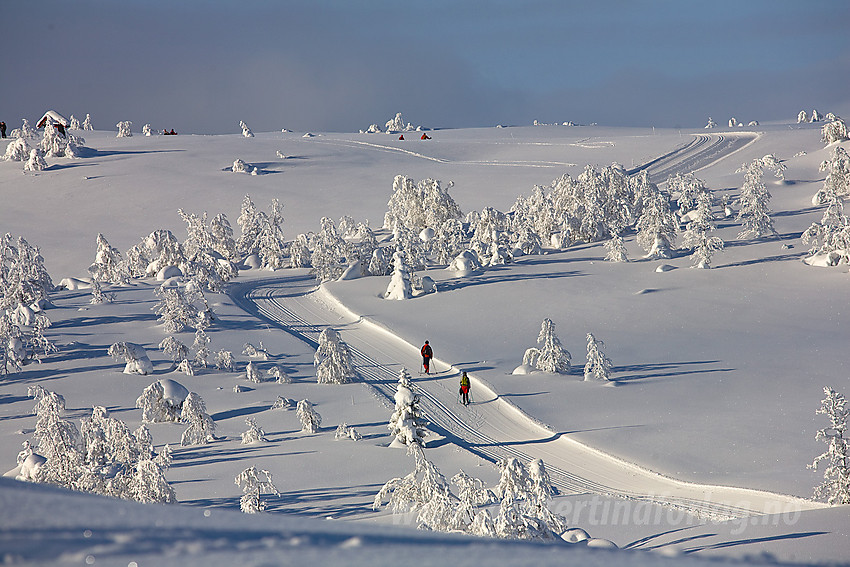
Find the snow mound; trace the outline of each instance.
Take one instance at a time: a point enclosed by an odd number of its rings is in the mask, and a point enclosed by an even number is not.
[[[178,382],[171,379],[161,379],[159,382],[163,389],[162,399],[173,406],[180,406],[189,394],[188,389]]]
[[[569,543],[573,543],[573,544],[590,539],[589,534],[584,530],[580,528],[574,528],[566,531],[561,535],[561,539]]]
[[[655,270],[656,273],[662,273],[671,271],[676,269],[676,267],[668,264],[660,264]]]
[[[527,364],[523,364],[516,367],[512,372],[513,375],[526,375],[530,374],[535,371],[535,368]]]
[[[70,277],[62,279],[57,287],[60,289],[65,289],[70,291],[74,291],[84,289],[89,289],[91,286],[91,282],[87,280],[77,278]]]

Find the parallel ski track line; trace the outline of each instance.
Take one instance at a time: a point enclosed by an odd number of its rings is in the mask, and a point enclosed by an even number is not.
[[[499,398],[479,401],[468,407],[454,405],[454,382],[459,371],[449,365],[449,372],[439,377],[420,379],[417,384],[423,410],[436,432],[444,431],[448,440],[492,463],[504,457],[515,457],[524,461],[542,457],[555,485],[562,494],[594,494],[655,504],[714,519],[731,519],[762,513],[764,506],[747,501],[748,495],[764,501],[774,497],[777,502],[817,508],[817,503],[758,491],[682,482],[607,456],[581,455],[564,460],[563,451],[572,447],[560,443],[562,435],[549,433],[549,437],[541,437],[542,428],[528,419],[510,416],[496,405],[508,403]],[[339,314],[316,293],[282,293],[286,288],[285,279],[253,283],[247,293],[241,293],[242,285],[232,286],[229,291],[239,306],[316,347],[319,332],[328,325],[336,328],[349,346],[359,376],[389,402],[392,401],[401,360],[410,360],[419,350],[395,337],[396,344],[364,329],[363,319]],[[632,489],[642,481],[659,489],[648,493]],[[725,495],[725,501],[711,501],[711,494]],[[481,428],[488,428],[503,438],[481,432]],[[603,464],[595,470],[585,460]],[[729,501],[739,501],[741,505],[732,505]]]

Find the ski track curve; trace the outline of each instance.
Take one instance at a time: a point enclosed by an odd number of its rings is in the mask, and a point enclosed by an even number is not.
[[[433,363],[436,375],[413,376],[430,429],[463,449],[491,462],[507,457],[515,457],[526,462],[537,457],[543,460],[554,484],[561,494],[592,494],[659,505],[713,520],[726,520],[769,513],[789,513],[824,507],[820,503],[796,497],[749,489],[687,482],[668,477],[594,449],[539,423],[497,394],[487,385],[471,374],[476,401],[470,407],[458,404],[456,388],[459,369],[436,358]],[[333,326],[348,345],[359,377],[391,404],[395,393],[399,370],[419,361],[419,348],[405,341],[378,323],[354,314],[308,276],[292,276],[232,284],[227,292],[241,308],[316,347],[318,335],[326,326]]]

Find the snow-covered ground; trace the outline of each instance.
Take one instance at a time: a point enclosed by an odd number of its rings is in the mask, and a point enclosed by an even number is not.
[[[413,469],[406,452],[388,448],[389,382],[403,365],[444,410],[435,429],[426,452],[447,477],[461,469],[493,486],[499,476],[489,459],[511,451],[533,456],[567,446],[601,450],[615,469],[648,472],[705,487],[705,501],[718,501],[713,485],[754,489],[773,502],[798,503],[767,516],[740,516],[720,524],[696,517],[702,505],[670,507],[670,497],[642,480],[614,490],[604,469],[563,470],[560,497],[552,504],[575,526],[628,548],[738,557],[764,554],[787,561],[840,561],[850,549],[847,507],[827,508],[804,502],[821,476],[805,468],[824,448],[813,436],[826,423],[815,413],[826,385],[847,392],[847,267],[813,268],[800,262],[807,250],[798,237],[822,212],[810,204],[824,177],[817,167],[827,156],[816,125],[775,124],[744,132],[651,130],[556,126],[434,131],[431,140],[359,134],[258,133],[254,136],[165,136],[118,138],[111,132],[87,132],[84,158],[49,160],[49,170],[23,175],[19,162],[0,162],[1,228],[39,246],[53,279],[86,276],[99,231],[123,252],[155,229],[166,228],[182,239],[186,229],[176,211],[226,213],[234,226],[246,193],[264,210],[273,197],[284,203],[286,236],[319,229],[319,218],[347,215],[380,228],[395,174],[455,182],[449,191],[464,212],[490,206],[506,212],[517,197],[566,173],[577,176],[587,164],[603,166],[616,161],[631,169],[648,163],[659,184],[678,167],[695,172],[717,196],[736,197],[743,182],[740,165],[773,152],[788,165],[784,184],[767,177],[778,237],[736,241],[740,226],[731,219],[718,223],[727,248],[715,256],[712,270],[691,269],[688,254],[661,262],[645,260],[632,235],[625,240],[632,263],[605,263],[602,243],[552,250],[463,279],[441,268],[426,271],[437,283],[438,293],[406,301],[383,301],[388,276],[332,282],[316,293],[306,270],[245,271],[225,293],[208,295],[218,320],[208,331],[211,350],[228,349],[237,355],[239,373],[200,370],[192,377],[177,373],[156,346],[166,335],[153,313],[157,281],[147,280],[105,290],[116,295],[114,303],[90,306],[88,290],[53,293],[49,335],[61,351],[0,381],[0,470],[12,469],[22,441],[31,437],[35,421],[26,388],[37,383],[66,397],[69,418],[80,419],[100,404],[135,429],[142,417],[133,402],[154,378],[172,377],[203,397],[221,438],[210,445],[176,448],[169,476],[182,503],[215,510],[211,516],[154,507],[126,525],[108,561],[167,554],[228,557],[243,544],[259,561],[297,537],[309,543],[298,550],[325,563],[343,562],[358,537],[364,563],[384,553],[383,545],[417,546],[428,538],[402,531],[376,544],[366,523],[410,523],[370,507],[383,482]],[[11,559],[78,561],[108,544],[94,538],[41,547],[39,540],[54,530],[98,531],[104,522],[91,520],[108,507],[130,511],[130,505],[68,495],[59,514],[44,509],[55,493],[0,485],[3,508],[3,549]],[[209,535],[205,526],[225,508],[238,509],[240,492],[233,478],[251,464],[270,471],[282,496],[269,496],[268,517],[283,513],[336,519],[329,535],[253,536],[267,530],[295,533],[299,528],[284,519],[249,519],[230,536]],[[316,385],[313,360],[316,325],[335,324],[373,365],[357,368],[366,383]],[[571,375],[512,374],[548,316],[574,361]],[[260,369],[278,365],[293,377],[293,384],[251,383],[244,378],[243,344],[262,342],[272,357]],[[143,344],[154,361],[155,376],[129,376],[105,351],[117,340]],[[602,339],[614,364],[613,383],[582,382],[586,333]],[[278,396],[311,400],[324,420],[318,434],[303,434],[294,411],[269,409]],[[136,546],[146,528],[184,524],[199,533],[172,534],[160,549]],[[471,373],[476,403],[468,409],[450,404],[459,370]],[[418,347],[430,340],[442,375],[420,381]],[[494,560],[529,553],[544,564],[552,550],[501,545],[487,548]],[[179,444],[182,425],[151,425],[156,445]],[[249,416],[266,430],[269,444],[240,445]],[[334,440],[335,427],[343,422],[358,428],[361,441]],[[258,168],[258,176],[230,172],[236,158]],[[452,553],[454,538],[436,538],[441,553]],[[751,509],[756,491],[729,505]],[[84,520],[67,511],[91,506]],[[324,523],[304,530],[322,535]]]

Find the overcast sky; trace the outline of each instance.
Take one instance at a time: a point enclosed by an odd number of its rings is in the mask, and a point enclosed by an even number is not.
[[[118,120],[132,120],[136,132],[145,123],[186,133],[238,133],[241,119],[256,131],[358,131],[402,112],[406,121],[429,127],[467,127],[571,121],[626,126],[704,126],[709,116],[724,124],[731,115],[745,121],[791,120],[802,109],[850,115],[850,1],[846,0],[481,0],[338,0],[261,1],[181,0],[0,0],[0,117],[13,129],[25,117],[34,122],[48,108],[81,118],[90,113],[96,129],[112,129]]]

